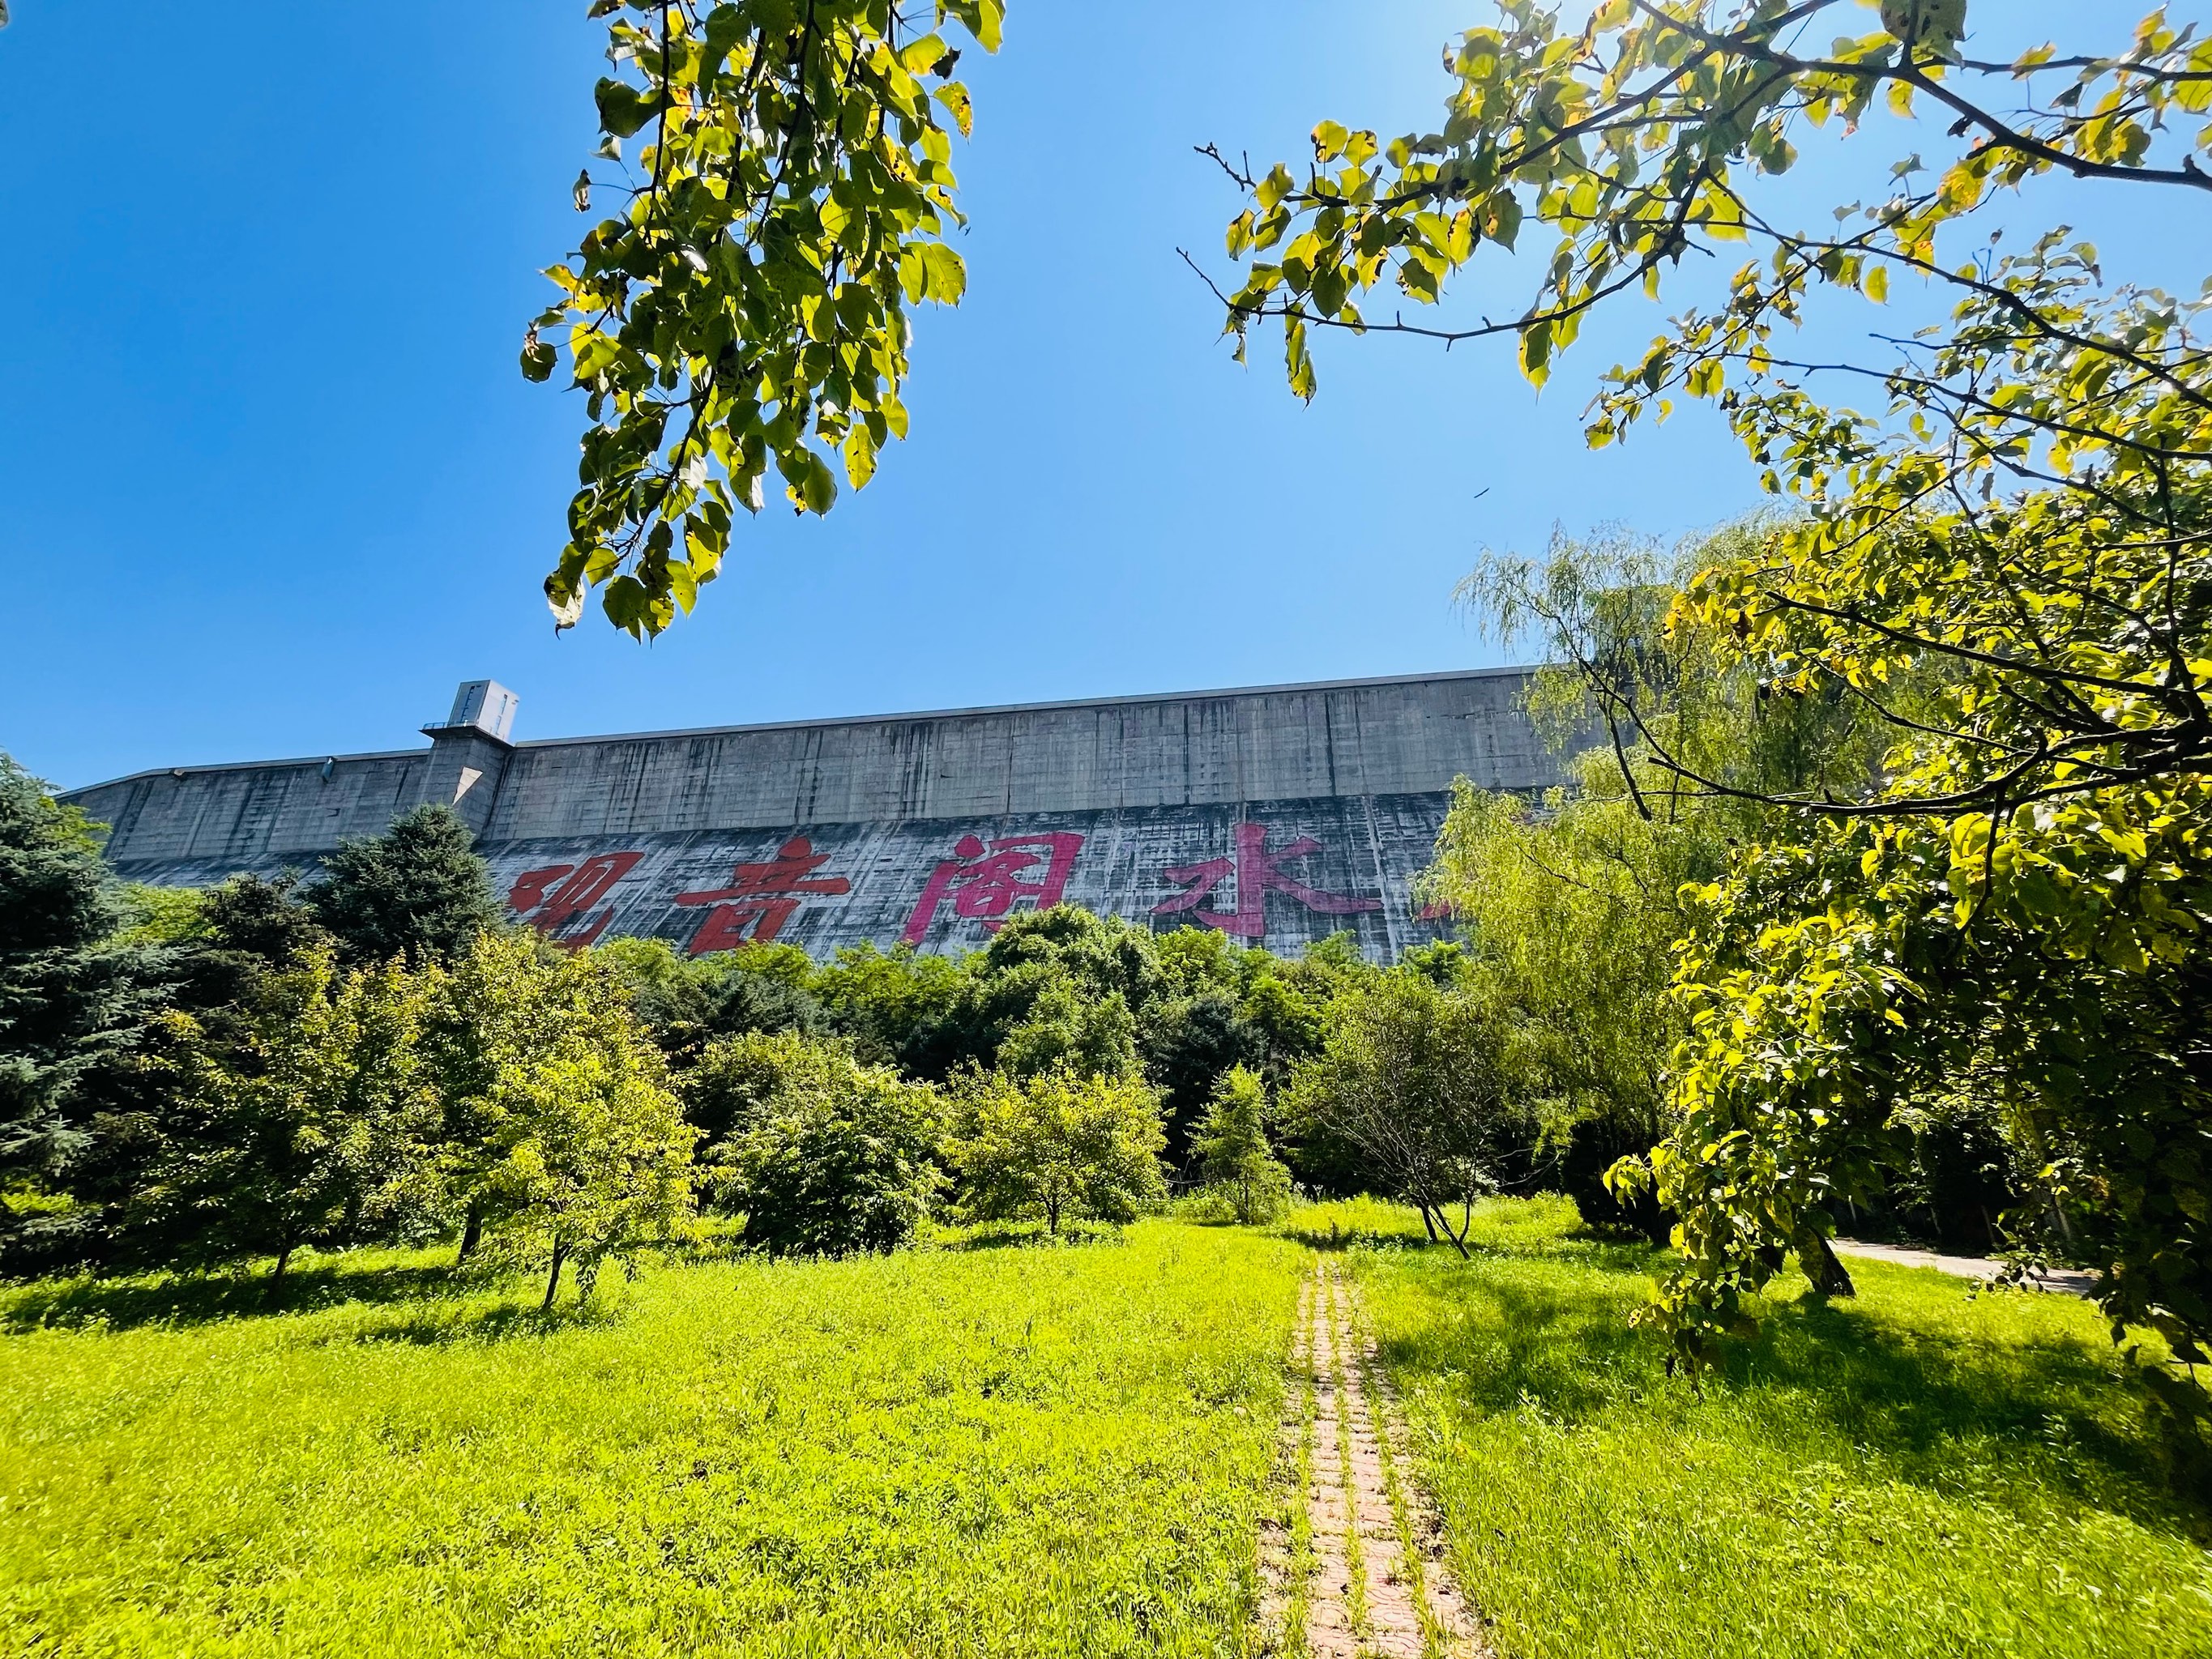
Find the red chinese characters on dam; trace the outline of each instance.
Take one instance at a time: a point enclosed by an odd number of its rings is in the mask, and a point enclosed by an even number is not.
[[[1304,885],[1279,866],[1322,849],[1320,842],[1302,835],[1273,854],[1265,847],[1269,832],[1263,825],[1240,823],[1233,828],[1233,855],[1164,870],[1164,879],[1185,886],[1186,891],[1153,906],[1152,915],[1194,914],[1195,920],[1241,939],[1261,939],[1266,936],[1266,897],[1269,892],[1280,892],[1312,911],[1328,915],[1346,915],[1382,909],[1382,901],[1328,893]],[[1199,909],[1224,881],[1233,878],[1234,910]]]
[[[1048,909],[1060,902],[1085,838],[1078,833],[1055,833],[1000,838],[986,844],[974,835],[963,836],[955,846],[953,857],[939,862],[932,872],[902,933],[902,943],[919,947],[947,900],[957,918],[980,921],[986,931],[995,933],[1017,903],[1027,900],[1035,909]]]
[[[920,947],[945,917],[994,933],[1017,908],[1046,909],[1062,902],[1086,842],[1084,834],[1066,831],[985,839],[967,834],[930,871],[899,934],[902,944]],[[1271,850],[1267,826],[1243,822],[1232,826],[1231,855],[1164,869],[1157,878],[1183,890],[1150,907],[1152,915],[1182,916],[1248,941],[1266,939],[1268,895],[1276,893],[1320,915],[1344,916],[1382,910],[1382,900],[1320,890],[1300,881],[1284,867],[1322,850],[1321,842],[1303,834]],[[687,947],[693,957],[777,939],[809,898],[842,899],[852,893],[852,880],[824,871],[834,857],[802,835],[791,837],[769,860],[737,863],[726,884],[675,893],[672,903],[682,909],[705,909]],[[647,855],[626,849],[525,871],[507,890],[507,904],[519,917],[565,948],[582,948],[600,939],[618,907],[605,902]]]
[[[814,873],[830,860],[830,854],[816,852],[809,838],[801,835],[787,841],[772,860],[737,864],[729,886],[677,894],[674,902],[680,907],[711,906],[688,947],[692,957],[774,939],[808,896],[846,896],[852,887],[848,878],[840,876],[817,877]]]
[[[643,857],[640,852],[626,851],[596,854],[578,864],[557,864],[523,872],[510,889],[506,900],[509,908],[538,931],[566,947],[577,950],[593,944],[605,930],[614,913],[611,905],[580,927],[571,926],[601,901]]]

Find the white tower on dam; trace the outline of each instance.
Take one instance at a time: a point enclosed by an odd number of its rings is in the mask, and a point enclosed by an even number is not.
[[[313,871],[342,838],[380,833],[397,815],[424,802],[449,805],[473,830],[512,913],[573,945],[619,934],[665,937],[694,954],[774,939],[823,955],[865,941],[939,951],[978,947],[1008,915],[1064,901],[1159,928],[1197,924],[1283,951],[1346,928],[1378,960],[1443,931],[1412,899],[1459,776],[1487,788],[1534,791],[1559,781],[1561,768],[1521,707],[1529,669],[1498,670],[574,739],[514,741],[514,695],[490,680],[463,684],[449,718],[426,726],[428,749],[146,772],[64,796],[111,829],[106,856],[127,879],[170,885],[209,884],[236,872]]]

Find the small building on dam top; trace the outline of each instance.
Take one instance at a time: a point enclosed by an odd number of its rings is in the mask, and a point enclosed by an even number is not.
[[[658,936],[695,955],[766,939],[799,945],[818,959],[860,943],[950,952],[980,947],[1008,915],[1066,902],[1158,929],[1200,925],[1284,953],[1345,929],[1377,961],[1444,933],[1413,897],[1459,776],[1490,789],[1540,790],[1563,770],[1522,708],[1530,670],[1509,669],[596,738],[514,742],[515,696],[491,681],[463,685],[449,719],[427,727],[428,749],[150,771],[64,795],[108,828],[107,859],[124,878],[160,885],[210,884],[235,872],[313,872],[343,838],[380,834],[397,815],[426,802],[449,805],[470,827],[513,915],[570,945],[619,935]]]

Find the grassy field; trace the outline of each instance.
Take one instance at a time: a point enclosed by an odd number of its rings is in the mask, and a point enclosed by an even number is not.
[[[1303,1214],[1297,1230],[1321,1245],[1351,1243],[1389,1368],[1404,1395],[1422,1479],[1441,1502],[1452,1564],[1510,1659],[1731,1659],[1851,1656],[2212,1655],[2212,1567],[2206,1516],[2165,1493],[2111,1344],[2092,1310],[2068,1297],[2007,1293],[1970,1298],[1962,1282],[1932,1272],[1852,1261],[1860,1296],[1821,1307],[1783,1289],[1762,1337],[1699,1389],[1666,1376],[1658,1342],[1624,1327],[1645,1290],[1644,1252],[1573,1237],[1571,1206],[1544,1201],[1493,1205],[1477,1218],[1474,1260],[1420,1244],[1419,1222],[1379,1206],[1325,1206]]]
[[[1238,1652],[1255,1601],[1255,1516],[1267,1502],[1288,1330],[1304,1251],[1255,1234],[1152,1223],[1116,1243],[924,1251],[833,1264],[709,1263],[661,1269],[577,1312],[540,1320],[527,1287],[470,1289],[422,1257],[362,1254],[308,1270],[295,1293],[315,1310],[260,1316],[261,1284],[33,1286],[0,1297],[0,1654],[655,1654],[1212,1655]]]
[[[842,1264],[675,1264],[541,1319],[533,1287],[456,1281],[437,1257],[367,1253],[310,1263],[276,1312],[259,1279],[46,1284],[0,1291],[0,1654],[1237,1655],[1253,1651],[1258,1517],[1289,1516],[1292,1554],[1307,1559],[1277,1443],[1297,1279],[1316,1246],[1355,1272],[1413,1430],[1413,1468],[1440,1503],[1451,1563],[1507,1659],[2212,1655],[2209,1517],[2166,1494],[2110,1345],[2088,1308],[2060,1297],[1982,1296],[1936,1273],[1854,1262],[1862,1296],[1822,1308],[1783,1293],[1764,1337],[1698,1389],[1664,1376],[1659,1343],[1623,1324],[1644,1285],[1645,1253],[1576,1236],[1566,1205],[1498,1202],[1478,1215],[1473,1261],[1423,1244],[1411,1215],[1371,1203],[1307,1208],[1280,1237],[1161,1221],[1065,1249],[985,1240]]]

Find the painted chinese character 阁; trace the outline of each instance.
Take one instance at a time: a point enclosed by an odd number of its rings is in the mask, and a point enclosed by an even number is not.
[[[988,844],[974,835],[963,836],[955,846],[955,857],[939,862],[932,872],[901,936],[902,943],[918,947],[948,898],[957,918],[980,921],[986,931],[995,933],[1018,902],[1027,901],[1034,909],[1048,909],[1060,902],[1085,838],[1076,833],[1053,833],[995,839]]]

